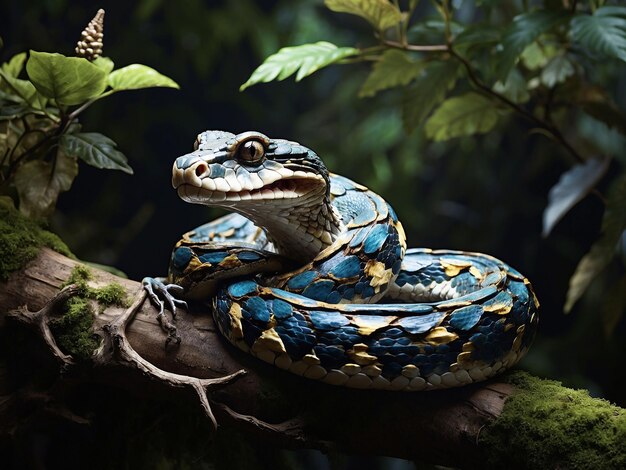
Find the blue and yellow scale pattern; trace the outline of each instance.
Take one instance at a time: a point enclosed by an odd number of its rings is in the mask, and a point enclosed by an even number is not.
[[[295,374],[330,384],[365,389],[417,391],[454,387],[486,379],[514,365],[527,351],[536,331],[538,302],[527,279],[508,265],[488,255],[444,250],[406,249],[405,234],[395,212],[381,197],[347,178],[330,175],[331,200],[346,226],[345,232],[310,262],[300,267],[274,253],[264,231],[241,215],[231,214],[204,225],[184,235],[172,253],[169,278],[199,298],[212,298],[214,316],[221,332],[234,345],[266,362]]]

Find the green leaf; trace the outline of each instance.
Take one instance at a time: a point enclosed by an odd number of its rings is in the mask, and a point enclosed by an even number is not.
[[[101,68],[84,58],[72,57],[66,57],[57,53],[44,53],[31,50],[26,69],[30,79],[39,92],[46,97],[55,99],[60,105],[77,105],[96,97],[102,93],[106,87],[106,73]]]
[[[622,174],[613,184],[607,197],[607,203],[602,224],[602,235],[592,246],[589,252],[582,258],[570,280],[564,310],[566,314],[570,312],[574,305],[601,271],[608,265],[615,255],[617,246],[626,227],[626,175]]]
[[[468,27],[458,34],[454,40],[454,44],[455,48],[469,48],[487,46],[491,46],[496,43],[499,42],[501,33],[491,24],[480,23]]]
[[[459,75],[460,69],[459,63],[454,60],[450,60],[443,62],[433,61],[426,65],[421,74],[407,90],[403,99],[402,116],[405,128],[409,132],[420,126],[435,106],[444,100],[449,90],[453,88]]]
[[[520,57],[520,61],[527,70],[536,70],[545,66],[549,59],[549,54],[554,52],[552,47],[542,45],[541,46],[535,41],[525,48]]]
[[[68,155],[79,158],[88,164],[97,168],[111,169],[120,170],[129,174],[134,172],[127,162],[127,158],[121,152],[117,150],[115,142],[103,135],[98,133],[76,133],[74,134],[64,134],[61,139],[60,144],[63,149]]]
[[[626,117],[622,111],[617,106],[610,102],[585,101],[580,103],[583,110],[586,113],[605,124],[610,128],[616,129],[618,131],[622,134],[626,135]]]
[[[101,69],[107,74],[108,74],[112,71],[114,67],[114,63],[110,58],[106,57],[97,57],[92,63],[99,67]]]
[[[379,91],[394,87],[406,85],[419,75],[426,63],[422,62],[417,62],[413,60],[404,52],[392,49],[387,51],[381,56],[380,60],[375,63],[369,76],[359,91],[359,97],[368,97],[373,96]]]
[[[15,55],[7,62],[2,65],[2,71],[6,74],[12,77],[17,78],[23,69],[24,64],[26,59],[26,52],[22,52]]]
[[[561,11],[538,10],[536,11],[522,14],[515,17],[512,24],[505,32],[503,37],[499,54],[499,61],[496,67],[496,76],[501,79],[505,79],[509,75],[510,71],[519,57],[527,46],[534,42],[536,38],[555,26],[566,17]]]
[[[559,54],[551,58],[541,73],[540,78],[541,82],[547,87],[551,88],[559,83],[563,83],[569,77],[575,74],[575,69],[573,64],[565,54]]]
[[[251,86],[261,82],[266,83],[275,80],[282,80],[297,72],[295,80],[298,81],[324,67],[350,56],[357,55],[360,50],[349,47],[337,47],[334,43],[320,42],[291,47],[282,48],[276,53],[268,57],[252,74],[248,80],[240,88],[240,92]]]
[[[2,69],[0,72],[0,78],[2,78],[4,82],[2,88],[6,92],[19,98],[24,102],[29,103],[37,92],[33,84],[27,80],[18,79],[7,73]]]
[[[445,42],[446,32],[449,27],[451,35],[455,36],[462,33],[464,26],[451,20],[448,24],[442,20],[427,20],[425,21],[419,21],[408,29],[407,34],[407,39],[409,43],[416,44],[441,44]],[[454,44],[456,45],[457,43],[455,38]]]
[[[179,85],[174,81],[168,77],[147,66],[140,64],[133,64],[114,71],[108,76],[108,84],[115,90],[129,90],[156,87],[165,87],[179,89]]]
[[[551,189],[548,196],[548,205],[544,211],[543,216],[543,227],[542,236],[547,237],[557,223],[561,220],[563,216],[592,190],[608,169],[610,158],[602,159],[590,159],[586,163],[577,165],[561,175],[560,179]]]
[[[0,69],[0,78],[4,79],[0,83],[0,88],[5,91],[18,98],[32,108],[39,109],[43,109],[45,105],[46,101],[45,97],[41,96],[30,81],[16,78],[8,74],[3,70]]]
[[[20,211],[29,217],[34,218],[45,217],[53,212],[59,194],[70,189],[72,183],[78,172],[78,166],[75,159],[64,155],[62,151],[58,151],[54,164],[41,160],[35,160],[27,162],[18,167],[13,180],[18,193]]]
[[[521,104],[527,102],[530,98],[528,91],[528,86],[526,81],[521,72],[517,68],[513,68],[509,74],[508,78],[504,82],[500,81],[496,82],[493,87],[494,91],[503,95],[515,103]]]
[[[5,120],[10,120],[19,117],[21,117],[31,112],[31,108],[23,104],[16,104],[14,105],[6,105],[0,106],[0,121]]]
[[[436,141],[442,141],[457,137],[489,132],[498,123],[499,113],[493,102],[488,98],[474,92],[470,92],[463,95],[451,98],[445,101],[426,122],[425,126],[426,136]]]
[[[359,16],[367,20],[377,30],[382,31],[401,22],[404,16],[397,6],[393,4],[388,0],[325,0],[325,5],[331,10],[337,12],[347,13]]]
[[[571,35],[573,40],[588,48],[591,56],[598,55],[606,57],[614,57],[626,62],[626,7],[606,6],[596,10],[593,15],[578,15],[573,18],[571,22]]]

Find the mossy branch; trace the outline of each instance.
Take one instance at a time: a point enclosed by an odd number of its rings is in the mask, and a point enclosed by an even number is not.
[[[232,348],[221,339],[207,309],[201,306],[178,315],[177,325],[182,341],[180,347],[164,349],[165,336],[156,320],[157,313],[150,303],[140,302],[143,295],[140,284],[97,270],[86,271],[76,262],[44,248],[39,255],[21,271],[13,274],[7,282],[0,284],[0,306],[6,311],[24,303],[43,306],[53,297],[59,307],[58,290],[63,282],[72,276],[74,291],[80,291],[81,277],[94,275],[88,282],[94,289],[117,282],[135,302],[134,322],[127,316],[130,309],[113,305],[94,313],[92,332],[106,339],[106,331],[123,331],[127,343],[140,357],[126,373],[120,373],[119,354],[111,354],[117,341],[106,340],[98,349],[101,360],[96,364],[83,361],[81,367],[90,377],[99,376],[108,383],[140,393],[144,388],[129,378],[128,373],[139,375],[145,381],[146,371],[154,369],[186,378],[186,389],[197,395],[203,379],[216,380],[245,368],[249,372],[244,378],[212,392],[205,404],[210,403],[220,426],[237,429],[265,443],[288,448],[301,447],[361,454],[386,455],[464,468],[622,468],[626,466],[626,411],[600,399],[592,398],[584,391],[572,390],[552,381],[535,378],[521,372],[506,375],[499,380],[457,389],[430,393],[390,393],[335,388],[290,375],[261,363]],[[162,385],[174,400],[180,394],[165,380]]]

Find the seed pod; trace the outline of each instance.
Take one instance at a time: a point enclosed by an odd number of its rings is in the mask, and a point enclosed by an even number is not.
[[[99,9],[95,16],[88,24],[86,28],[82,31],[80,40],[79,40],[75,49],[76,55],[79,57],[85,58],[90,61],[94,60],[102,54],[103,42],[103,26],[105,10]]]

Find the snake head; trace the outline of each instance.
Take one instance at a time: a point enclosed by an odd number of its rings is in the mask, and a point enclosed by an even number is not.
[[[322,161],[313,151],[294,142],[280,139],[271,139],[259,132],[245,132],[237,135],[222,131],[206,131],[198,135],[192,152],[176,159],[173,167],[172,184],[182,199],[191,203],[228,207],[244,212],[244,207],[254,211],[270,202],[273,208],[297,205],[299,199],[316,199],[320,201],[329,194],[329,181],[328,172]]]
[[[258,132],[245,132],[237,135],[221,131],[205,131],[197,137],[194,151],[176,159],[173,168],[172,183],[181,198],[188,202],[212,206],[220,206],[240,213],[265,230],[274,250],[281,255],[303,262],[311,260],[325,248],[333,243],[344,228],[339,214],[331,203],[329,174],[324,164],[315,152],[295,142],[279,139],[271,139]]]

